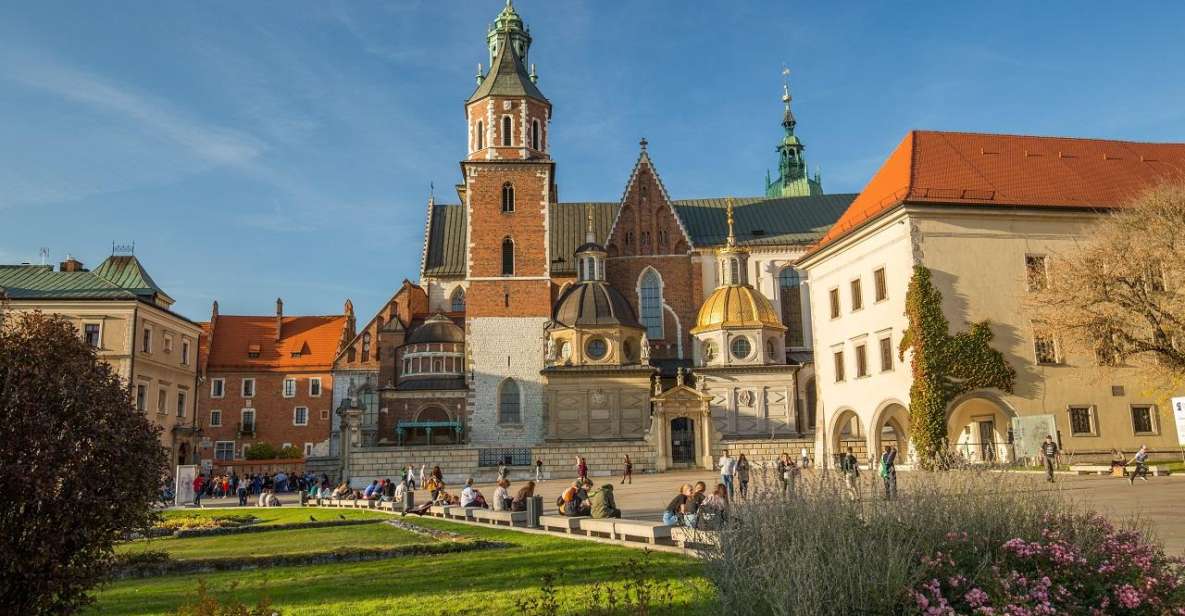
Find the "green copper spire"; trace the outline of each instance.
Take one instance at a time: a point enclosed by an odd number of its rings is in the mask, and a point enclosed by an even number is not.
[[[491,67],[497,57],[503,35],[507,38],[523,65],[528,65],[527,57],[531,40],[529,29],[514,9],[511,0],[507,0],[505,6],[489,27],[487,37]]]
[[[806,196],[823,194],[819,175],[812,179],[808,175],[806,163],[803,153],[805,146],[795,134],[796,119],[791,109],[792,99],[788,83],[789,69],[783,66],[783,93],[782,98],[784,109],[782,124],[784,135],[776,149],[779,154],[778,177],[771,181],[767,172],[765,196],[774,197]]]

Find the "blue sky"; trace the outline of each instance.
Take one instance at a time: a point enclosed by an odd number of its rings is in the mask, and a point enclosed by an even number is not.
[[[5,7],[0,35],[0,262],[37,261],[39,248],[48,246],[53,263],[71,253],[93,267],[110,252],[111,242],[136,242],[136,253],[186,316],[204,321],[215,298],[224,313],[269,313],[280,295],[289,313],[336,313],[349,296],[365,319],[407,278],[416,280],[429,184],[435,182],[438,200],[454,202],[465,133],[462,102],[473,91],[476,63],[488,63],[484,32],[503,2],[449,2],[29,2]],[[554,104],[552,155],[557,161],[561,200],[618,200],[643,136],[674,198],[759,194],[780,132],[780,66],[789,64],[799,126],[811,169],[820,166],[827,192],[858,191],[895,144],[912,128],[1060,135],[1185,142],[1185,3],[968,2],[639,2],[518,0],[515,5],[532,30],[540,87]]]

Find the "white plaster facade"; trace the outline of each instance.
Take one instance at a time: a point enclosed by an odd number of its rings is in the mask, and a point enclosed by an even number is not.
[[[546,324],[549,319],[541,317],[483,317],[468,319],[467,346],[469,352],[471,371],[469,430],[468,438],[472,444],[498,447],[529,446],[544,441],[544,378],[540,372],[545,366]],[[507,378],[512,378],[519,385],[521,424],[500,423],[498,414],[499,388]]]

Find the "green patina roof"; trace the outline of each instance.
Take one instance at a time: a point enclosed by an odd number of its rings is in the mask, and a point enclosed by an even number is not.
[[[734,199],[735,232],[739,244],[750,246],[800,245],[815,241],[830,228],[855,198],[856,193],[797,197],[743,197]],[[585,241],[588,209],[592,209],[597,243],[604,243],[611,229],[619,204],[615,202],[577,202],[556,204],[551,209],[550,232],[550,249],[552,257],[552,273],[571,274],[575,272],[573,256],[576,248]],[[465,211],[461,205],[436,205],[427,240],[427,257],[423,274],[427,276],[456,277],[465,275]],[[726,198],[673,200],[673,207],[696,248],[709,248],[723,245],[727,236]]]
[[[497,57],[493,62],[489,72],[468,100],[471,103],[490,96],[527,97],[533,98],[543,101],[548,101],[528,75],[526,68],[511,44],[503,39]]]
[[[93,271],[65,272],[55,271],[51,265],[0,265],[0,289],[9,299],[139,299],[155,302],[159,300],[171,305],[174,301],[156,284],[134,256],[111,256]]]

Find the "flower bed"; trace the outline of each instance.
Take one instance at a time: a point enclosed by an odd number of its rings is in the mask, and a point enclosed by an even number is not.
[[[1001,544],[980,541],[964,532],[947,533],[945,544],[923,559],[923,579],[909,594],[921,613],[940,615],[966,615],[1185,614],[1185,564],[1181,559],[1167,557],[1161,549],[1134,530],[1118,529],[1098,513],[1047,515],[1038,538],[1012,538]]]

